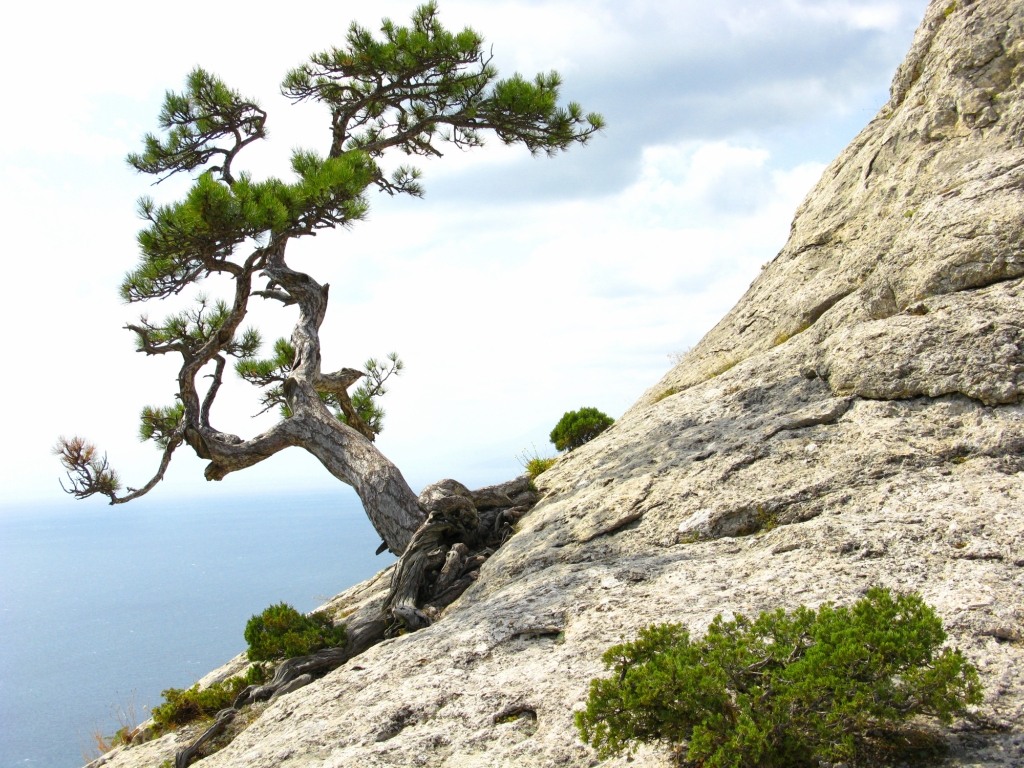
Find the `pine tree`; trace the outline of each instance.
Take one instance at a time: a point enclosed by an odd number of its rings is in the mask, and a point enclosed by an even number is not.
[[[380,164],[386,155],[431,156],[446,142],[464,149],[482,146],[486,134],[548,156],[587,140],[602,128],[603,120],[572,103],[560,105],[557,73],[499,78],[480,36],[468,28],[453,34],[441,25],[435,3],[419,6],[406,28],[384,19],[379,37],[353,23],[343,46],[318,53],[285,76],[281,91],[293,102],[319,102],[330,111],[330,140],[326,154],[297,149],[291,156],[292,179],[256,179],[241,166],[242,150],[266,137],[264,109],[200,67],[190,73],[181,93],[168,92],[159,119],[160,133],[146,135],[142,150],[127,157],[133,167],[160,180],[183,172],[195,178],[182,200],[160,204],[147,197],[140,201],[139,261],[121,283],[121,296],[131,304],[176,296],[217,275],[234,281],[232,294],[217,302],[200,297],[191,309],[156,321],[143,317],[130,327],[139,350],[149,355],[172,355],[181,359],[173,404],[143,409],[140,434],[160,446],[163,456],[155,475],[144,486],[123,490],[119,478],[95,446],[83,438],[61,438],[56,449],[69,475],[68,492],[81,499],[99,493],[120,504],[147,493],[161,480],[176,450],[185,444],[208,462],[204,476],[215,481],[295,445],[309,451],[338,479],[354,488],[387,548],[401,554],[425,516],[402,474],[372,443],[384,417],[377,400],[385,391],[384,382],[402,368],[397,356],[331,372],[321,371],[319,329],[328,308],[328,286],[289,266],[286,251],[293,240],[356,223],[368,213],[368,191],[418,196],[423,192],[417,168],[404,164],[388,175]],[[216,429],[213,410],[230,358],[240,377],[261,388],[263,409],[280,407],[281,419],[262,434],[246,438]],[[299,317],[289,340],[277,340],[270,357],[259,357],[263,342],[258,329],[242,327],[252,298],[298,307]]]

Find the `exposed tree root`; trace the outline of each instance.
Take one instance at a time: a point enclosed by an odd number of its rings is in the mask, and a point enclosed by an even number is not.
[[[295,690],[323,676],[388,637],[428,626],[476,580],[482,563],[513,534],[515,524],[540,498],[525,476],[509,482],[473,491],[453,480],[443,480],[428,487],[419,495],[419,503],[427,516],[396,565],[388,594],[385,598],[372,601],[347,618],[345,646],[326,649],[310,655],[285,660],[276,668],[273,678],[267,684],[250,686],[241,692],[231,707],[219,712],[213,724],[191,744],[175,755],[175,768],[187,768],[205,746],[224,731],[242,708],[261,701],[268,701]]]

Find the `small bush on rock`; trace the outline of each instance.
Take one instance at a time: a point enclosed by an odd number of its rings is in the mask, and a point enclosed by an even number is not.
[[[200,689],[198,683],[187,689],[171,688],[163,691],[164,702],[152,709],[151,714],[159,732],[164,732],[206,717],[211,717],[221,710],[231,706],[235,699],[247,686],[260,684],[266,681],[266,671],[261,664],[251,666],[244,676],[235,676]]]
[[[556,457],[535,457],[527,461],[524,467],[529,478],[533,481],[541,474],[549,469],[556,463]]]
[[[559,451],[572,450],[588,442],[613,424],[614,420],[596,408],[588,407],[565,413],[550,434],[550,440]]]
[[[163,691],[164,703],[153,708],[151,714],[160,731],[171,730],[204,717],[208,717],[231,705],[240,688],[236,691],[224,681],[200,690],[198,683],[188,689],[171,688]]]
[[[730,622],[716,616],[703,639],[694,642],[680,624],[654,625],[642,631],[636,641],[611,647],[602,658],[612,677],[592,680],[586,709],[575,716],[583,740],[597,748],[602,758],[634,749],[639,743],[663,741],[685,753],[686,764],[714,768],[777,768],[856,760],[869,745],[913,717],[926,715],[946,723],[982,698],[977,672],[958,650],[939,649],[946,637],[939,618],[917,595],[893,595],[876,586],[850,608],[822,605],[817,612],[803,607],[789,614],[781,610],[763,613],[753,622],[739,615]]]
[[[307,655],[324,648],[340,646],[345,643],[345,626],[336,627],[325,613],[302,614],[286,603],[269,606],[261,614],[251,617],[246,626],[244,636],[248,644],[248,659],[255,661],[288,658]]]

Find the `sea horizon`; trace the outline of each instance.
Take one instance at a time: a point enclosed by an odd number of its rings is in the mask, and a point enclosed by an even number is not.
[[[167,688],[186,688],[245,649],[243,633],[247,619],[273,603],[285,602],[307,612],[394,562],[391,555],[374,556],[380,540],[350,488],[246,495],[228,497],[148,500],[125,507],[72,502],[17,503],[0,506],[0,721],[0,768],[74,768],[97,756],[94,734],[113,735],[124,716],[142,722]]]

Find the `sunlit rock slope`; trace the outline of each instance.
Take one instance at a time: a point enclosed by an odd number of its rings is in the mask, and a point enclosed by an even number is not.
[[[680,621],[699,634],[715,615],[856,600],[872,584],[919,592],[938,609],[955,644],[978,666],[987,692],[978,716],[987,728],[956,726],[949,733],[951,752],[939,765],[1024,766],[1024,194],[1024,3],[1020,0],[939,0],[930,5],[909,54],[894,77],[890,102],[828,169],[795,216],[791,239],[722,322],[603,436],[569,455],[538,480],[544,497],[509,542],[486,563],[476,583],[428,629],[384,642],[323,679],[273,702],[226,748],[198,764],[212,768],[427,766],[584,766],[597,764],[571,725],[605,649],[653,621]],[[157,765],[173,753],[175,736],[112,754],[108,765]],[[638,754],[634,766],[668,765],[666,752],[651,748]],[[378,583],[334,601],[339,608],[380,588]]]

